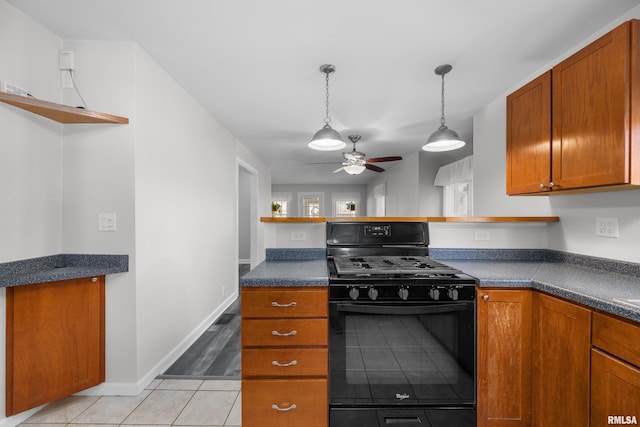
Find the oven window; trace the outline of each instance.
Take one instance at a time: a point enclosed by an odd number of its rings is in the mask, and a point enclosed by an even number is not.
[[[332,303],[330,335],[330,395],[332,407],[381,406],[392,407],[398,405],[447,405],[475,403],[475,311],[473,303],[442,304],[432,313],[427,305],[424,314],[403,315],[399,314],[385,314],[385,306],[380,306],[380,313],[371,312],[367,313],[349,312],[349,304]]]

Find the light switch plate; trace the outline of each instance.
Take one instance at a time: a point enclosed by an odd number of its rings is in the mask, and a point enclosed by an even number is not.
[[[100,213],[98,216],[98,231],[116,231],[117,227],[116,226],[116,213]]]

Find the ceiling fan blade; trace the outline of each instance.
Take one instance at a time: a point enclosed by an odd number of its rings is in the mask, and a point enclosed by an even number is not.
[[[342,168],[337,169],[334,171],[332,172],[335,173],[342,171],[344,168],[345,167],[340,167]]]
[[[368,163],[364,165],[366,169],[377,172],[382,172],[386,169],[384,169],[378,166],[370,164],[369,165]]]
[[[373,163],[382,162],[395,161],[402,160],[402,156],[390,156],[386,157],[380,157],[368,159],[367,160],[368,163]]]

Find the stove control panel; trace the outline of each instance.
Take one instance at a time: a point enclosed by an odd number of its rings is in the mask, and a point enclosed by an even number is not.
[[[330,300],[347,300],[363,302],[402,301],[427,301],[440,302],[463,301],[471,301],[475,299],[475,287],[472,285],[425,285],[386,284],[382,285],[330,285]]]
[[[391,236],[391,225],[364,225],[364,232],[365,236],[372,237],[370,236],[377,237],[387,237]]]

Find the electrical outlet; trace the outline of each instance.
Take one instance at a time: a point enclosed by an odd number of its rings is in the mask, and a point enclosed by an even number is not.
[[[299,232],[291,232],[291,240],[294,241],[302,241],[306,240],[306,232],[302,231],[297,231]]]
[[[596,236],[608,237],[615,238],[619,238],[619,226],[617,217],[596,217],[596,227],[595,232]]]
[[[488,230],[475,230],[474,233],[474,240],[479,241],[486,241],[490,240],[490,231]]]

